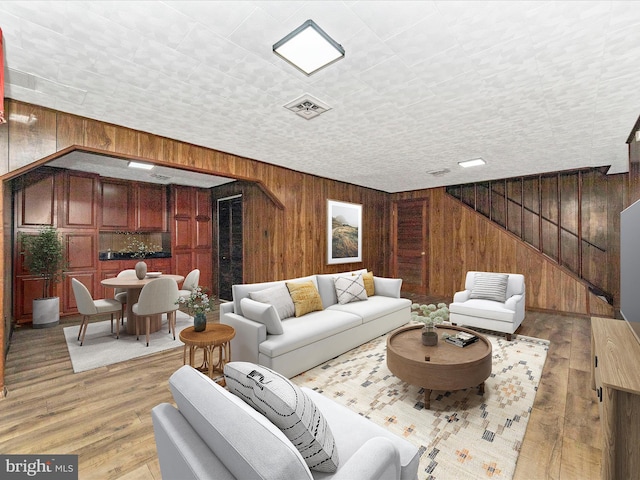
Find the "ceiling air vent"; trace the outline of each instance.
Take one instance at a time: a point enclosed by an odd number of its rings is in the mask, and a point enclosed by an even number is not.
[[[432,175],[436,177],[440,177],[445,175],[450,172],[450,169],[446,168],[441,168],[443,169],[437,169],[428,171],[425,173]]]
[[[297,99],[283,106],[290,110],[303,118],[308,120],[314,118],[331,109],[329,106],[311,96],[312,95],[305,94]]]
[[[171,177],[169,176],[158,174],[150,174],[150,176],[159,180],[165,181],[171,179]]]

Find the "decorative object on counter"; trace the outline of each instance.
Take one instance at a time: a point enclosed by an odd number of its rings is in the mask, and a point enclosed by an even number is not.
[[[412,320],[424,323],[424,326],[422,330],[422,343],[426,346],[435,346],[438,342],[438,334],[436,326],[449,319],[449,311],[445,303],[423,305],[415,303],[411,307],[411,314]]]
[[[175,304],[186,307],[190,315],[194,317],[194,331],[199,332],[204,331],[206,327],[206,313],[212,311],[214,299],[214,297],[209,295],[201,286],[196,286],[188,297],[179,297]]]
[[[24,266],[29,272],[42,278],[42,297],[33,300],[33,317],[32,322],[34,328],[39,328],[55,326],[59,323],[59,298],[54,295],[54,285],[62,280],[62,272],[67,264],[64,252],[64,245],[55,227],[46,226],[41,228],[37,234],[19,233],[21,248],[21,253],[24,257]]]
[[[126,251],[131,253],[131,257],[140,259],[142,260],[136,263],[135,268],[137,278],[141,280],[145,278],[147,273],[147,265],[144,259],[149,255],[156,252],[162,251],[162,246],[145,241],[137,234],[129,232],[123,232],[126,237]]]

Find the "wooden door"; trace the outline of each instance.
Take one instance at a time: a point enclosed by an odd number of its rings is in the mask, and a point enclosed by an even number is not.
[[[218,233],[218,297],[222,300],[232,300],[232,285],[243,283],[243,254],[242,195],[232,197],[218,200],[217,205]]]
[[[426,199],[412,200],[393,202],[393,225],[392,240],[393,244],[392,269],[394,277],[403,279],[402,290],[410,292],[426,294],[428,286],[428,224],[427,220],[428,204]]]

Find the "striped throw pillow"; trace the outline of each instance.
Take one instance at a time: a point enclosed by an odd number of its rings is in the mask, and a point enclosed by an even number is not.
[[[223,367],[227,389],[267,418],[280,429],[298,450],[311,470],[334,473],[338,466],[338,453],[333,435],[324,417],[313,401],[297,386],[285,377],[266,367],[247,362],[230,362]]]
[[[482,299],[505,303],[506,299],[506,294],[508,282],[508,274],[486,273],[476,273],[474,277],[474,284],[471,291],[470,298],[473,299]]]

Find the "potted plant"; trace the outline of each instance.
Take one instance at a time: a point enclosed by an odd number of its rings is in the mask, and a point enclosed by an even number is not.
[[[196,286],[188,297],[180,297],[176,302],[176,304],[186,307],[190,315],[194,317],[194,331],[199,332],[206,330],[206,313],[212,311],[214,299],[215,298],[211,296],[199,286]]]
[[[54,285],[62,280],[62,272],[66,265],[64,245],[55,227],[47,226],[40,229],[37,234],[29,234],[23,233],[19,234],[25,268],[32,274],[42,278],[42,297],[33,300],[33,313],[32,324],[34,328],[39,328],[55,326],[59,323],[59,298],[54,295]]]
[[[436,305],[432,304],[423,305],[415,303],[411,305],[411,314],[412,320],[424,323],[424,326],[422,330],[422,342],[424,345],[431,346],[437,345],[438,341],[438,334],[435,326],[449,319],[449,311],[447,305],[443,303],[440,303]]]

